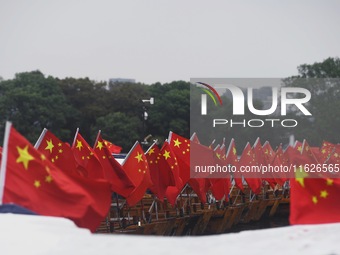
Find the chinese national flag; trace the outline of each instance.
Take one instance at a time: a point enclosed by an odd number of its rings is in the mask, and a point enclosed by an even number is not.
[[[340,188],[340,179],[320,178],[313,178],[310,173],[303,168],[304,164],[315,164],[317,163],[316,159],[312,153],[310,153],[310,148],[306,142],[302,147],[301,154],[299,157],[292,159],[293,162],[301,164],[301,168],[296,173],[296,178],[291,180],[290,216],[290,224],[316,224],[340,222],[340,202],[339,198]]]
[[[183,183],[180,177],[179,171],[179,167],[177,159],[167,141],[165,141],[160,151],[159,155],[158,164],[159,170],[160,190],[165,193],[165,195],[171,205],[174,206],[183,186]]]
[[[262,148],[264,153],[265,158],[265,162],[270,164],[271,163],[273,162],[275,156],[275,152],[268,141],[267,141],[263,144]]]
[[[64,143],[51,132],[46,129],[44,129],[38,141],[35,145],[35,148],[46,156],[51,162],[55,164],[58,168],[67,173],[76,174],[84,176],[84,174],[82,170],[77,169],[77,164],[72,151],[68,143]]]
[[[183,137],[172,132],[170,132],[169,137],[169,144],[175,155],[177,159],[180,171],[180,177],[184,186],[187,182],[198,196],[202,203],[206,203],[206,194],[205,196],[206,183],[205,179],[201,178],[190,178],[190,151],[191,141]]]
[[[281,143],[276,152],[273,160],[271,164],[274,166],[272,167],[278,166],[278,167],[287,165],[287,162],[284,156],[284,155]],[[275,174],[275,180],[278,184],[282,186],[288,179],[289,173],[280,172]]]
[[[326,141],[323,141],[322,145],[320,149],[319,156],[320,160],[322,163],[326,161],[332,154],[333,151],[335,147],[335,145]]]
[[[257,139],[253,147],[253,151],[255,155],[255,159],[258,165],[267,165],[271,163],[271,161],[269,161],[273,158],[269,154],[274,152],[273,151],[269,143],[267,142],[266,144],[267,150],[266,152],[268,153],[266,156],[265,151],[261,145],[260,138],[257,138]],[[266,173],[266,177],[263,179],[268,182],[268,183],[273,189],[276,185],[276,181],[272,173]]]
[[[105,179],[111,183],[111,187],[112,191],[117,193],[125,198],[128,197],[135,187],[131,180],[120,164],[112,155],[110,151],[107,148],[102,138],[100,133],[98,133],[97,140],[93,149],[99,160],[103,168],[104,175]]]
[[[248,142],[245,148],[242,153],[241,157],[239,161],[239,165],[242,166],[249,166],[256,165],[257,163],[255,158],[255,154],[254,154],[252,149],[249,143]],[[255,175],[250,177],[245,178],[248,185],[252,191],[253,193],[258,194],[261,192],[262,182],[263,181],[259,178],[255,176],[257,174],[253,174]]]
[[[338,164],[340,163],[340,145],[337,145],[324,141],[321,148],[321,152],[319,153],[321,160],[322,161],[319,163],[329,162],[327,163]]]
[[[294,178],[291,182],[290,215],[290,224],[312,224],[329,223],[340,222],[340,202],[339,198],[340,188],[340,179],[316,178],[309,178],[307,176],[294,180]]]
[[[31,144],[12,127],[9,123],[6,127],[4,151],[7,159],[3,159],[0,172],[5,173],[5,178],[0,181],[4,186],[2,201],[4,203],[13,203],[17,204],[42,215],[64,217],[71,219],[80,227],[89,228],[92,232],[98,227],[100,223],[106,216],[111,204],[111,196],[110,185],[105,181],[95,181],[86,179],[80,176],[70,175],[59,169],[47,159],[45,155],[36,150]]]
[[[176,134],[172,132],[170,132],[169,139],[169,144],[172,150],[176,156],[180,169],[180,176],[182,180],[184,185],[189,181],[190,177],[190,140]]]
[[[103,140],[104,142],[109,151],[113,154],[118,154],[122,151],[122,147],[119,146],[112,143],[111,142],[104,139]]]
[[[237,152],[234,139],[231,139],[227,153],[226,159],[226,163],[236,167],[238,169],[239,164],[237,154]],[[235,182],[235,186],[243,192],[244,192],[242,177],[241,173],[237,172],[236,171],[233,175],[234,180]]]
[[[85,176],[91,179],[104,179],[104,176],[103,169],[96,154],[95,154],[93,150],[79,132],[77,132],[74,140],[74,144],[72,146],[72,150],[75,158],[78,165],[78,168],[82,168]]]
[[[143,197],[147,189],[152,185],[148,163],[143,150],[139,143],[137,141],[128,154],[126,158],[123,163],[123,168],[126,173],[130,178],[135,188],[126,198],[127,202],[130,206],[133,206],[140,201]]]
[[[192,141],[196,143],[200,144],[200,142],[196,133],[193,133],[193,134],[190,139]]]
[[[161,194],[159,188],[160,186],[159,170],[157,162],[158,162],[159,154],[160,150],[156,143],[153,143],[147,151],[146,150],[145,156],[148,162],[150,172],[151,180],[153,184],[150,188],[151,192],[154,194],[162,201],[164,200],[164,194]]]
[[[230,175],[226,174],[225,178],[210,178],[211,188],[212,193],[217,200],[222,200],[223,198],[227,201],[229,200],[230,182]],[[222,146],[217,146],[214,151],[215,153],[215,159],[217,164],[223,166],[223,165],[227,165],[226,160],[226,151],[224,143]]]

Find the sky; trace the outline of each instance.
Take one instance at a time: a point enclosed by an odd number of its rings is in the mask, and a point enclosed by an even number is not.
[[[5,79],[12,79],[16,73],[38,70],[45,74],[60,78],[71,77],[77,78],[86,77],[96,81],[106,81],[110,78],[131,78],[143,83],[150,84],[157,82],[165,83],[177,80],[188,81],[192,78],[280,78],[297,74],[297,68],[300,64],[319,62],[329,57],[340,57],[340,35],[338,27],[340,23],[340,0],[302,0],[298,1],[258,0],[231,1],[227,0],[126,0],[122,1],[110,0],[0,0],[0,76]]]

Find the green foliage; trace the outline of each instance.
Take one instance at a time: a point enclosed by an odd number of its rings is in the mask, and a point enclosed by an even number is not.
[[[291,77],[285,80],[285,86],[294,87],[292,86],[307,88],[311,93],[311,99],[307,107],[311,113],[313,117],[303,116],[299,116],[295,110],[293,113],[300,123],[298,127],[293,130],[297,140],[307,139],[312,146],[319,146],[323,140],[339,144],[340,140],[339,130],[340,124],[340,58],[328,58],[322,62],[311,64],[313,65],[304,64],[298,67],[299,75]],[[307,78],[303,80],[299,78]]]
[[[27,139],[34,143],[39,136],[43,128],[47,128],[54,132],[57,136],[64,137],[68,136],[70,132],[65,125],[66,123],[66,118],[71,115],[72,109],[66,102],[65,97],[55,79],[51,77],[46,77],[39,71],[35,71],[33,72],[17,74],[13,80],[8,80],[0,82],[0,107],[1,125],[3,126],[6,120],[12,121],[17,130],[23,134],[24,134]]]
[[[202,90],[190,91],[190,83],[182,81],[176,81],[169,83],[148,85],[137,83],[122,83],[108,84],[104,82],[96,82],[86,78],[77,79],[73,78],[59,79],[50,76],[46,77],[39,71],[34,71],[16,74],[15,78],[10,80],[0,79],[0,141],[3,137],[4,125],[6,120],[12,121],[16,129],[33,143],[37,140],[43,128],[47,128],[64,141],[72,142],[76,127],[87,141],[92,145],[99,129],[102,130],[103,138],[123,147],[126,153],[137,139],[141,141],[146,135],[151,134],[153,139],[159,139],[162,143],[168,136],[169,130],[185,137],[190,137],[190,112],[200,114],[200,97]],[[232,101],[226,95],[222,95],[223,107],[217,107],[208,99],[209,116],[204,119],[191,123],[203,144],[209,144],[215,138],[219,143],[225,136],[227,140],[235,138],[238,151],[242,150],[248,141],[253,143],[259,135],[262,142],[269,140],[274,147],[283,142],[287,142],[288,136],[293,133],[299,141],[305,138],[313,145],[319,145],[323,139],[336,143],[340,141],[339,131],[340,123],[340,85],[337,79],[326,79],[317,83],[314,78],[340,78],[340,58],[329,58],[322,62],[311,64],[304,64],[298,67],[298,75],[290,77],[285,80],[286,86],[295,86],[304,87],[311,91],[312,97],[308,107],[313,116],[306,118],[292,111],[285,117],[297,119],[299,123],[298,128],[291,129],[279,127],[273,128],[266,126],[258,129],[254,128],[237,128],[223,127],[221,138],[207,129],[203,122],[210,121],[217,116],[240,121],[238,117],[232,115]],[[262,118],[252,115],[246,108],[246,112],[242,119]],[[155,97],[155,104],[143,103],[141,99],[148,99]],[[254,102],[254,108],[262,109],[261,102]],[[307,83],[298,82],[299,78],[309,78]],[[144,120],[144,111],[148,112],[148,119]],[[190,92],[193,99],[190,106]]]
[[[149,116],[147,127],[148,132],[154,136],[163,138],[162,140],[167,138],[169,131],[172,131],[185,137],[190,137],[190,127],[189,123],[190,115],[190,83],[181,81],[174,82],[162,85],[158,83],[150,86],[149,91],[150,95],[155,98],[155,105],[146,105]]]
[[[104,116],[98,118],[92,130],[92,134],[97,134],[98,130],[101,130],[102,137],[105,139],[123,147],[123,152],[128,152],[130,148],[131,148],[135,141],[140,139],[140,122],[137,116],[131,117],[124,113],[120,112],[113,113],[109,113],[108,115]]]
[[[330,58],[332,57],[328,58],[322,62],[316,62],[313,64],[303,64],[298,67],[298,71],[299,73],[298,77],[305,78],[340,78],[340,59],[338,58]]]

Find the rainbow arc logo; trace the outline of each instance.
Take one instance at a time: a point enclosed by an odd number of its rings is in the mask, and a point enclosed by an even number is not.
[[[205,87],[201,87],[201,88],[206,94],[202,94],[201,97],[201,103],[202,101],[201,108],[201,113],[202,115],[206,115],[207,113],[207,95],[212,99],[216,107],[218,104],[219,103],[222,107],[223,103],[218,93],[211,85],[201,82],[196,82],[199,84]],[[216,97],[217,99],[216,101]]]

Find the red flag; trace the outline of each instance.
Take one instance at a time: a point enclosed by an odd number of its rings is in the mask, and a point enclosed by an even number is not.
[[[319,154],[321,159],[320,163],[329,162],[327,163],[339,164],[340,162],[340,146],[338,145],[333,144],[326,141],[324,141],[321,148],[321,152]]]
[[[327,223],[340,222],[340,202],[339,198],[340,186],[340,179],[316,178],[307,178],[308,176],[303,177],[299,177],[299,181],[295,180],[291,180],[290,217],[290,224],[312,224]]]
[[[42,154],[38,151],[22,136],[9,124],[6,127],[3,161],[1,167],[1,173],[5,174],[5,178],[1,180],[3,195],[1,198],[3,203],[13,203],[17,204],[42,215],[65,217],[74,221],[78,226],[88,228],[93,231],[98,227],[100,223],[105,217],[110,207],[111,201],[110,185],[105,181],[95,181],[86,179],[80,176],[69,175],[61,171]]]
[[[158,162],[160,150],[156,143],[153,143],[145,153],[145,156],[148,162],[149,166],[150,174],[152,183],[153,183],[150,188],[151,192],[157,196],[162,202],[164,198],[164,192],[162,195],[159,190],[160,180],[159,175]]]
[[[211,148],[198,143],[191,140],[190,147],[191,145],[190,151],[191,155],[190,156],[190,162],[192,175],[195,175],[189,180],[189,184],[198,196],[202,203],[206,203],[206,194],[209,189],[211,175],[208,173],[196,173],[195,168],[197,166],[205,166],[207,167],[215,165],[216,163],[214,152]]]
[[[211,178],[209,179],[211,184],[211,191],[214,196],[217,200],[222,200],[223,198],[227,201],[229,200],[230,182],[230,175],[226,174],[225,178]],[[215,159],[217,163],[217,164],[222,166],[227,165],[226,160],[226,149],[224,144],[221,146],[218,145],[214,150],[215,154]]]
[[[192,141],[196,143],[200,144],[200,142],[196,133],[193,133],[193,134],[190,139]]]
[[[109,151],[113,154],[117,154],[121,153],[122,149],[123,148],[119,146],[114,144],[107,140],[103,139],[104,142]]]
[[[310,152],[310,148],[306,142],[305,142],[301,152],[301,157],[294,158],[293,160],[298,160],[302,167],[296,173],[296,178],[291,180],[291,189],[290,212],[290,224],[312,224],[327,223],[340,222],[340,201],[338,196],[340,191],[340,179],[320,178],[312,178],[311,174],[303,168],[312,164],[316,164],[317,162],[314,156]]]
[[[239,164],[237,154],[237,152],[234,139],[231,139],[227,153],[226,160],[227,164],[229,164],[233,166],[236,166],[237,169],[239,169]],[[241,190],[243,193],[244,191],[242,177],[241,173],[237,171],[233,174],[233,178],[235,183],[235,186]]]
[[[190,140],[176,134],[172,132],[170,132],[169,137],[169,144],[171,148],[175,154],[179,164],[180,170],[180,176],[183,182],[183,185],[187,183],[189,181],[190,177]]]
[[[239,162],[240,167],[250,166],[254,166],[257,165],[256,158],[255,160],[255,155],[249,143],[248,142],[244,150],[243,151],[240,159]],[[261,192],[262,182],[263,181],[259,178],[255,176],[251,176],[253,177],[246,177],[245,179],[248,185],[253,192],[253,193],[258,194]]]
[[[94,152],[94,151],[85,140],[77,130],[77,132],[75,136],[74,142],[72,146],[72,150],[78,166],[78,168],[82,168],[85,176],[92,179],[104,179],[104,176],[103,169],[100,163],[98,158]]]
[[[112,191],[117,193],[125,197],[128,197],[135,187],[134,185],[126,173],[123,168],[115,159],[107,148],[99,132],[98,134],[97,140],[93,149],[99,160],[103,168],[104,174],[105,179],[111,183],[111,187]]]
[[[271,164],[272,164],[273,167],[278,167],[287,165],[287,161],[285,159],[281,143],[276,152],[273,160]],[[285,173],[282,171],[281,171],[275,174],[275,180],[278,184],[282,186],[288,179],[289,175],[289,173]]]
[[[176,134],[170,131],[169,138],[169,144],[175,154],[176,158],[177,158],[180,170],[180,177],[182,180],[184,186],[187,182],[196,193],[201,201],[201,202],[206,203],[205,188],[205,179],[199,178],[190,179],[190,147],[191,145],[190,140]]]
[[[128,205],[132,206],[139,202],[143,197],[146,191],[152,184],[150,175],[150,171],[148,165],[147,160],[144,154],[144,152],[138,141],[137,141],[132,148],[125,159],[123,163],[123,168],[125,172],[129,177],[133,184],[135,188],[126,198]]]
[[[178,161],[167,141],[165,141],[160,151],[159,156],[158,162],[159,172],[160,187],[159,188],[162,193],[165,192],[165,195],[172,206],[174,206],[177,198],[180,193],[183,186],[183,183],[180,177]]]
[[[329,159],[329,158],[332,154],[335,147],[335,145],[326,141],[323,141],[322,145],[320,149],[320,159],[322,163]]]
[[[275,156],[275,152],[268,141],[267,141],[263,144],[262,148],[264,153],[265,158],[265,162],[270,164],[271,163],[273,162]]]
[[[266,145],[268,154],[266,155],[261,145],[260,138],[257,138],[257,139],[253,147],[253,151],[255,155],[255,160],[260,167],[265,166],[266,166],[272,162],[268,160],[272,159],[271,158],[269,154],[270,153],[272,153],[272,149],[269,143],[267,141]],[[275,185],[276,187],[276,182],[272,173],[266,173],[266,175],[263,179],[268,182],[269,185],[274,189]]]
[[[53,163],[59,168],[63,171],[68,173],[81,175],[84,176],[84,174],[82,171],[78,171],[77,164],[72,151],[68,143],[64,143],[51,132],[45,128],[41,134],[36,144],[35,143],[35,148],[42,153]]]

